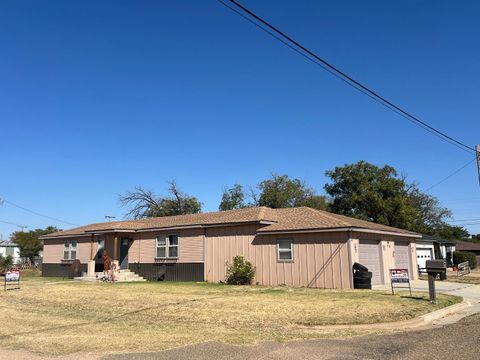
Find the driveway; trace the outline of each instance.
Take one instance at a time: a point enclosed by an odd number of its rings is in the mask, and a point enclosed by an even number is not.
[[[436,281],[435,284],[437,293],[441,293],[463,297],[465,301],[469,302],[471,306],[457,313],[441,319],[434,321],[432,325],[445,325],[454,323],[467,316],[480,313],[480,285],[467,284],[441,281]],[[419,291],[428,292],[428,281],[424,280],[417,280],[411,282],[412,291]],[[388,286],[375,286],[374,289],[392,289]]]

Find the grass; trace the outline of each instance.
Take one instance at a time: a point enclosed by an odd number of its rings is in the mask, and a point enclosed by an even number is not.
[[[0,347],[11,349],[21,349],[44,354],[59,355],[79,352],[114,353],[161,350],[204,341],[220,341],[236,344],[250,344],[265,340],[281,341],[339,335],[337,331],[320,329],[313,327],[319,325],[350,324],[367,324],[408,319],[460,301],[459,297],[439,295],[439,305],[430,305],[425,294],[416,293],[411,297],[400,294],[393,296],[386,292],[353,290],[342,291],[279,287],[246,287],[199,283],[86,283],[47,278],[29,278],[23,281],[21,290],[0,292],[0,318],[4,320],[0,329]],[[346,330],[341,335],[355,332]]]
[[[444,281],[459,283],[472,284],[477,285],[475,284],[480,284],[480,276],[477,274],[469,274],[462,276],[453,275],[447,274],[447,279]],[[426,275],[421,275],[418,279],[424,280],[428,280],[428,276]]]

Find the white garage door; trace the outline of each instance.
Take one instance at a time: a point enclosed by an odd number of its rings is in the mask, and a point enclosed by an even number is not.
[[[382,284],[382,270],[380,252],[379,241],[360,241],[359,248],[359,263],[367,267],[372,273],[372,285]]]
[[[412,270],[410,264],[410,255],[409,250],[408,243],[397,242],[399,243],[395,243],[394,249],[395,253],[395,268],[400,269],[408,269],[410,278],[411,278],[412,273],[411,272]]]
[[[417,260],[418,266],[422,269],[424,269],[426,266],[426,261],[428,260],[432,260],[433,258],[432,249],[428,248],[427,249],[417,248]]]

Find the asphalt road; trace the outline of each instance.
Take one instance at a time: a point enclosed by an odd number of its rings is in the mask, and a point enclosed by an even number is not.
[[[160,360],[170,360],[193,359],[197,360],[226,359],[232,360],[257,359],[289,359],[293,360],[304,359],[340,359],[347,360],[351,359],[412,360],[443,360],[455,358],[474,359],[480,359],[480,313],[463,319],[456,323],[427,330],[403,332],[386,335],[373,335],[344,339],[331,339],[291,342],[283,344],[275,343],[264,343],[254,346],[234,346],[218,343],[206,343],[174,349],[156,353],[130,354],[107,357],[103,359],[128,360],[146,360],[151,359]]]

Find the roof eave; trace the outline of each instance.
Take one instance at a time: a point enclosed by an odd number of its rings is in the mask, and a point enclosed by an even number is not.
[[[320,232],[324,233],[333,232],[352,231],[356,232],[371,233],[396,236],[415,238],[421,238],[421,234],[411,233],[403,233],[391,231],[387,231],[374,229],[361,228],[357,227],[337,227],[335,228],[321,228],[303,229],[275,230],[271,231],[265,230],[261,231],[257,231],[257,235],[276,235],[294,233],[316,233]]]

